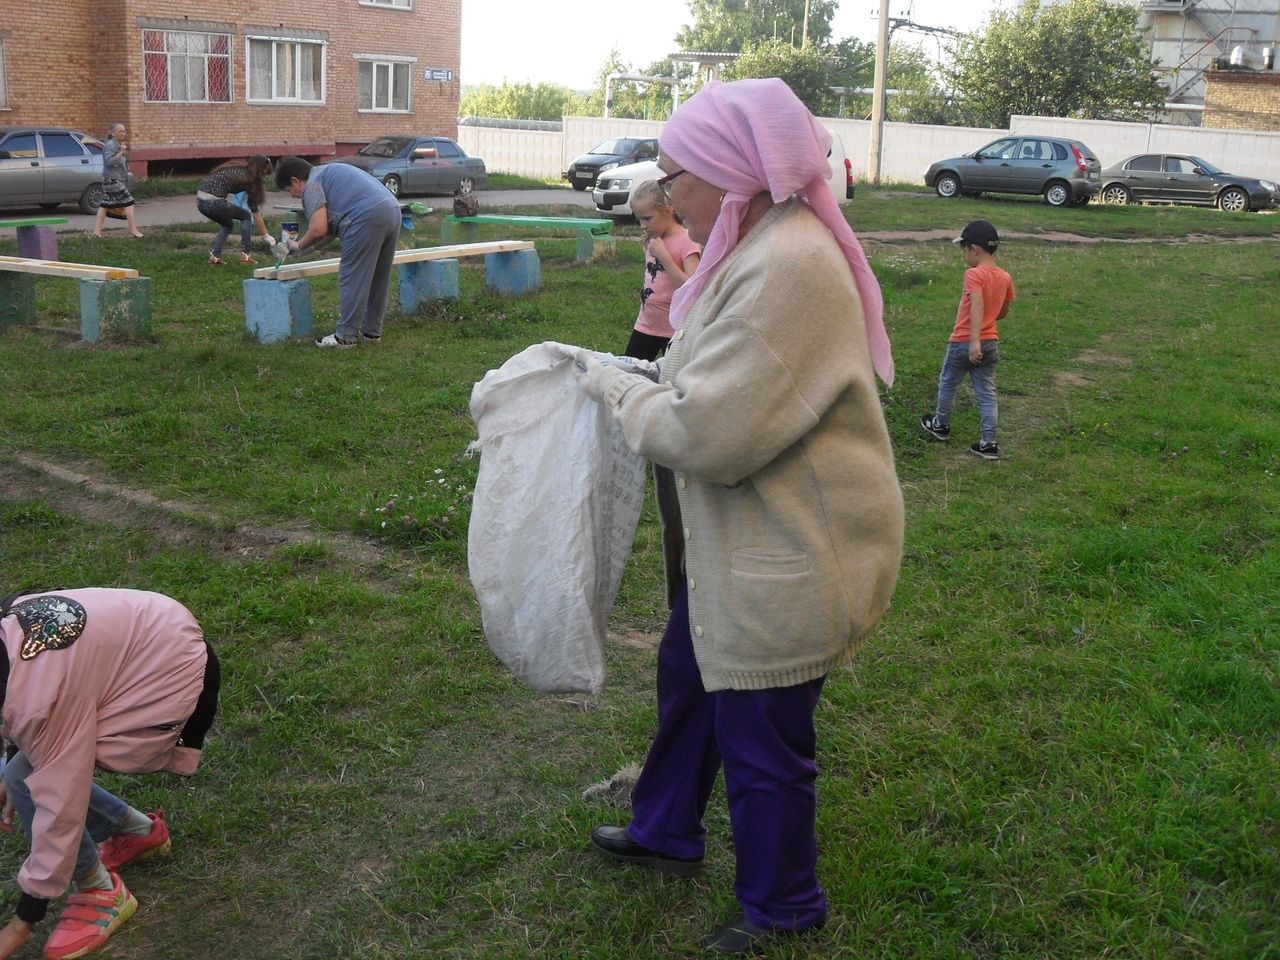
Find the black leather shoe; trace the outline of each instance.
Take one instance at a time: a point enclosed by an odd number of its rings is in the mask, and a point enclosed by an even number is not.
[[[746,956],[754,956],[762,952],[769,943],[789,932],[757,927],[751,923],[744,914],[727,923],[715,928],[701,943],[707,951],[723,955]]]
[[[624,862],[651,867],[659,871],[681,877],[693,876],[702,867],[702,858],[688,860],[668,856],[639,845],[630,839],[626,827],[602,825],[591,829],[591,844],[607,857]]]

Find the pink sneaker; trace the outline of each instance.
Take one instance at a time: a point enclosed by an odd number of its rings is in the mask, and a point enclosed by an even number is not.
[[[114,872],[137,860],[159,855],[167,855],[171,850],[171,842],[168,828],[162,810],[147,814],[152,821],[152,831],[146,836],[119,834],[100,844],[98,849],[99,857],[105,869]]]
[[[84,956],[103,945],[110,937],[137,909],[137,901],[124,885],[118,874],[112,873],[113,890],[93,890],[72,894],[55,927],[45,944],[43,954],[46,960],[71,960]]]

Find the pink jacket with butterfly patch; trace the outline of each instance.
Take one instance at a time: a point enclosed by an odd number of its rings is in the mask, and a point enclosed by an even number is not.
[[[46,598],[64,610],[59,624],[25,632],[16,610],[0,621],[0,633],[9,661],[9,673],[0,720],[0,734],[24,753],[34,769],[27,781],[35,806],[31,850],[17,879],[23,892],[46,899],[60,896],[69,884],[85,822],[95,767],[126,773],[166,771],[189,775],[198,767],[200,751],[178,745],[178,738],[202,691],[207,654],[201,627],[181,603],[158,593],[121,589],[87,588],[27,595],[15,601],[15,607],[35,598]]]

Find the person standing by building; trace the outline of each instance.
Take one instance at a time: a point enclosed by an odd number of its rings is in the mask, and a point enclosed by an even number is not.
[[[103,195],[96,214],[93,236],[101,239],[103,226],[109,210],[123,211],[130,234],[135,238],[141,238],[145,236],[138,228],[135,217],[135,200],[128,188],[128,158],[127,127],[122,123],[113,123],[110,128],[103,152]]]
[[[345,164],[330,164],[317,167],[298,157],[284,157],[277,166],[275,176],[277,187],[302,200],[309,226],[301,238],[289,247],[295,253],[322,244],[335,234],[342,242],[339,282],[340,312],[335,332],[315,340],[317,348],[349,348],[359,343],[377,343],[381,338],[390,284],[391,270],[402,220],[400,204],[381,182],[358,168]]]

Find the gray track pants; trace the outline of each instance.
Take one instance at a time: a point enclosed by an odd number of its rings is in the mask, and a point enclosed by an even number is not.
[[[343,224],[340,233],[342,248],[339,275],[340,313],[336,334],[342,340],[355,341],[361,333],[369,337],[381,337],[389,290],[391,269],[401,224],[399,208],[381,204],[375,209],[355,220]]]

